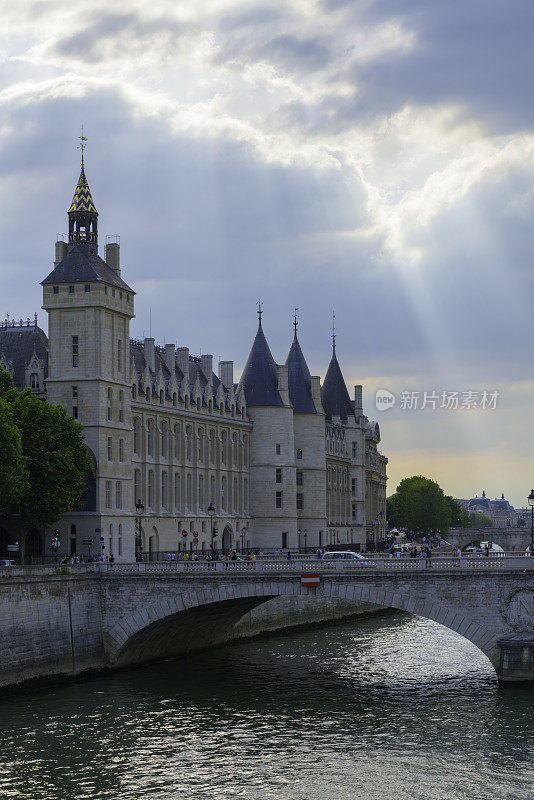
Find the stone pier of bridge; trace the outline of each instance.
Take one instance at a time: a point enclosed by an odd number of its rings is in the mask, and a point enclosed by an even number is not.
[[[487,656],[501,682],[534,682],[534,565],[529,558],[493,559],[435,559],[430,568],[408,561],[377,561],[359,569],[303,562],[289,565],[278,563],[181,564],[177,563],[14,568],[0,572],[0,686],[59,675],[76,675],[90,669],[117,668],[159,660],[234,640],[248,615],[277,598],[289,612],[293,604],[308,602],[355,609],[389,607],[431,619],[468,639]],[[318,575],[315,588],[303,584],[302,575]]]

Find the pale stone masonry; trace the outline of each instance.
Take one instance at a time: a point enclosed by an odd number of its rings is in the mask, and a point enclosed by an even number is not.
[[[297,549],[344,545],[363,548],[383,535],[385,526],[386,458],[378,452],[379,428],[363,414],[361,385],[351,401],[334,351],[323,386],[319,377],[310,375],[296,332],[286,363],[277,365],[272,356],[261,323],[239,383],[234,383],[233,361],[221,361],[215,375],[211,355],[192,356],[187,347],[168,343],[158,347],[153,339],[132,340],[129,333],[136,294],[122,278],[118,240],[106,243],[105,260],[98,256],[97,215],[83,166],[69,213],[69,242],[56,242],[54,269],[43,282],[43,307],[49,315],[49,339],[35,324],[4,323],[0,328],[0,364],[12,374],[18,388],[29,386],[45,400],[63,405],[83,426],[93,465],[82,506],[59,521],[60,554],[102,552],[118,561],[134,560],[136,501],[145,505],[141,526],[143,550],[152,557],[185,549],[207,551],[212,545],[212,521],[207,509],[213,510],[213,542],[218,549],[282,548]],[[49,552],[52,531],[32,531],[25,550],[33,557]],[[0,557],[13,539],[11,522],[0,520]]]

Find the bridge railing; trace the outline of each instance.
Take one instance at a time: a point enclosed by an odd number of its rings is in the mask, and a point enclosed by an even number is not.
[[[425,572],[441,570],[466,570],[487,571],[509,569],[534,570],[534,560],[527,556],[516,555],[497,559],[485,558],[434,558],[427,561],[423,559],[401,559],[375,558],[357,562],[339,560],[325,561],[314,559],[293,559],[289,562],[285,559],[246,561],[248,560],[165,562],[148,562],[128,564],[95,564],[95,570],[113,573],[131,574],[138,573],[153,574],[176,573],[200,574],[207,573],[230,574],[248,573],[293,574],[311,573],[313,574],[389,572]]]

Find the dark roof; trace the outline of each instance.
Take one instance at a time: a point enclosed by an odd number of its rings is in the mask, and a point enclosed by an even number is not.
[[[288,369],[288,375],[289,395],[295,413],[305,413],[312,414],[317,413],[315,405],[313,400],[311,388],[311,376],[299,343],[295,333],[295,336],[286,361]]]
[[[326,417],[328,420],[335,416],[340,417],[342,421],[346,422],[349,416],[354,416],[354,411],[336,355],[334,350],[321,390],[321,398]]]
[[[42,281],[42,285],[65,283],[86,283],[102,281],[125,290],[134,294],[133,290],[96,254],[90,254],[88,246],[84,243],[70,243],[66,255],[46,278]]]
[[[71,205],[69,208],[68,213],[77,212],[89,212],[97,215],[98,213],[94,204],[90,189],[85,175],[83,162],[82,164],[81,172]]]
[[[260,406],[283,406],[283,402],[278,389],[278,373],[276,365],[263,332],[260,321],[259,327],[238,386],[238,391],[244,390],[247,407]]]
[[[26,382],[25,377],[25,370],[33,355],[34,351],[39,360],[45,363],[45,378],[48,373],[48,340],[46,334],[38,327],[34,325],[26,326],[0,327],[0,358],[3,354],[13,369],[13,383],[18,387],[24,386]]]

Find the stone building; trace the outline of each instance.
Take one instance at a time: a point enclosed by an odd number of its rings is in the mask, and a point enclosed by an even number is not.
[[[186,346],[157,346],[153,338],[130,339],[130,321],[134,315],[135,293],[121,276],[119,239],[107,240],[104,260],[98,255],[98,214],[88,185],[82,160],[82,170],[69,211],[69,242],[57,241],[54,268],[43,281],[43,307],[48,313],[49,339],[34,321],[15,325],[9,320],[0,327],[0,364],[10,372],[18,388],[29,387],[45,400],[63,405],[83,426],[92,462],[83,509],[65,515],[58,523],[62,553],[103,552],[123,561],[135,559],[137,502],[144,506],[140,524],[141,546],[150,559],[181,550],[302,548],[349,546],[362,548],[385,533],[386,458],[378,452],[379,430],[362,412],[362,386],[355,386],[354,400],[350,399],[334,349],[322,388],[319,376],[311,376],[298,339],[296,321],[293,341],[285,364],[276,364],[263,331],[260,308],[258,330],[239,382],[234,382],[233,361],[221,361],[215,375],[212,355],[192,355]],[[51,531],[33,532],[28,551],[37,557],[48,550]],[[0,556],[11,535],[5,527],[0,529]]]

